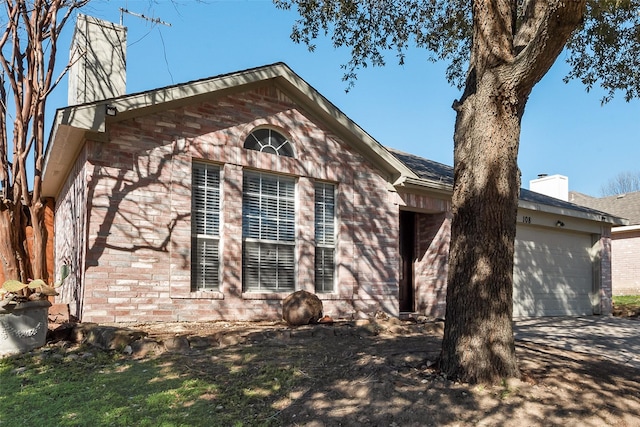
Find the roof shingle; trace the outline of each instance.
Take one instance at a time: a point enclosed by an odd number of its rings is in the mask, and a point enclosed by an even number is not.
[[[593,197],[577,192],[569,192],[569,199],[574,203],[594,209],[600,210],[616,216],[628,219],[630,225],[640,225],[640,191],[629,193],[599,198]]]
[[[387,147],[388,150],[414,172],[419,177],[427,180],[441,182],[453,186],[454,178],[453,167],[391,148]],[[615,216],[621,216],[613,212],[606,211],[595,206],[589,206],[577,203],[568,202],[522,188],[520,190],[520,200],[560,208],[599,215],[608,213]],[[640,196],[638,200],[640,204]]]

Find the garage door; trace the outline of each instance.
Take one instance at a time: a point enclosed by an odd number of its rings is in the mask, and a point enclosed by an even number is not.
[[[593,311],[591,300],[593,292],[593,272],[590,252],[592,235],[518,225],[515,247],[514,288],[514,317],[538,316],[591,315]]]

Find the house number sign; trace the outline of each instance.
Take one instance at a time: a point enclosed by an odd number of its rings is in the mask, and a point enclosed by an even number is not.
[[[529,216],[522,216],[522,222],[528,224],[532,223],[531,222],[531,217]]]

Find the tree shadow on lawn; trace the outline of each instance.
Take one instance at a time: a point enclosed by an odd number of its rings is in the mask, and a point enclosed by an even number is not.
[[[281,327],[226,331],[227,340],[222,340],[219,331],[201,331],[188,337],[192,343],[216,335],[215,344],[173,352],[165,351],[139,357],[83,346],[67,347],[51,345],[26,355],[0,359],[0,426],[41,425],[71,426],[86,425],[187,426],[322,425],[395,426],[500,425],[631,425],[640,418],[640,373],[588,356],[530,345],[517,347],[526,381],[509,381],[495,387],[461,384],[447,380],[429,366],[436,359],[440,349],[441,334],[421,325],[388,325],[373,323],[365,326],[346,325],[305,327],[293,330]],[[234,334],[242,338],[232,342],[228,337]]]

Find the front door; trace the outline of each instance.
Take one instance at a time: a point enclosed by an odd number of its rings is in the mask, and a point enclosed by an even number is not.
[[[399,301],[399,312],[414,312],[414,307],[413,265],[414,258],[415,236],[415,216],[414,212],[400,211],[399,224],[399,239],[400,261]]]

